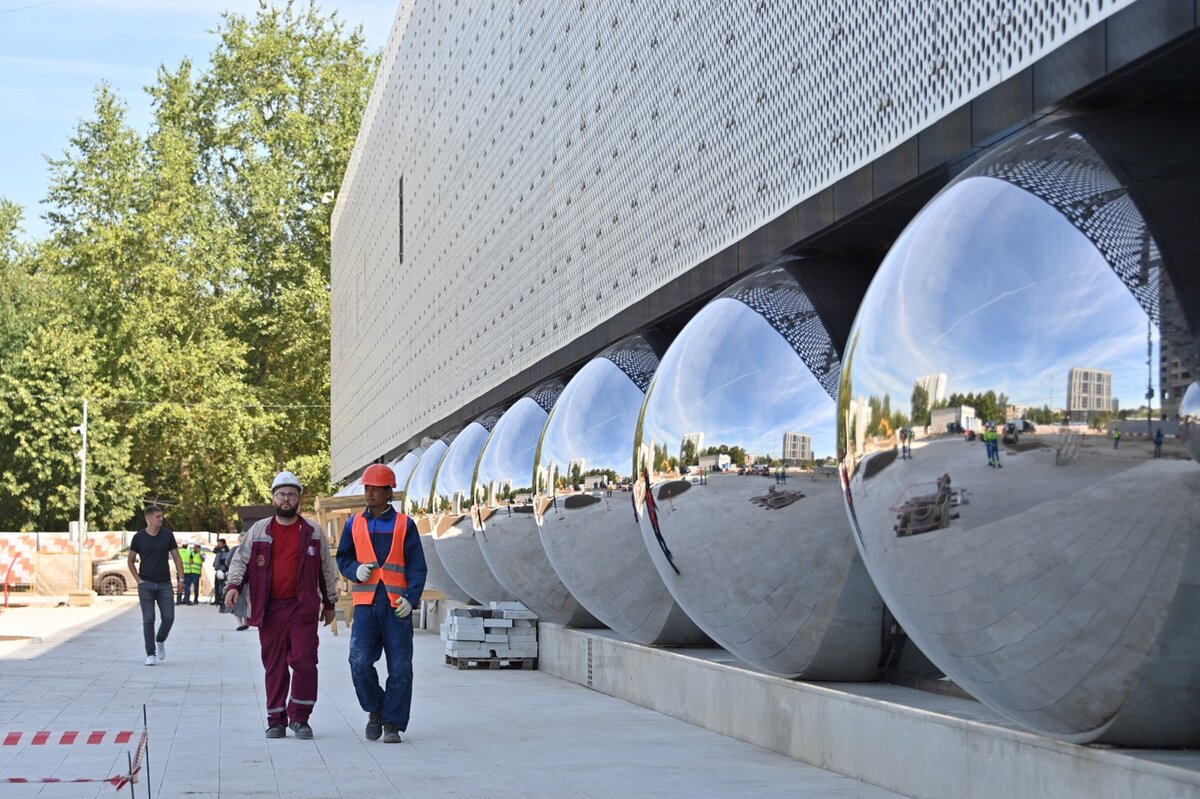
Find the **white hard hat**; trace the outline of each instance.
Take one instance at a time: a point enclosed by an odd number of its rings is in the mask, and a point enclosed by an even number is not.
[[[274,479],[271,486],[271,494],[280,488],[287,486],[293,487],[300,491],[303,491],[303,487],[299,479],[293,472],[285,470],[277,474]]]

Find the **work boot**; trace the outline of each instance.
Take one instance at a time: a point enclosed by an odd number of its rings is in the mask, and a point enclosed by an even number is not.
[[[398,743],[402,742],[402,738],[395,724],[388,723],[383,723],[383,734],[382,739],[383,743]]]
[[[266,731],[266,737],[269,739],[273,739],[284,738],[286,735],[286,730],[283,724],[271,724]]]
[[[313,737],[313,732],[311,728],[306,722],[291,721],[288,726],[297,738],[303,740],[311,740]]]
[[[379,739],[383,731],[381,713],[373,712],[369,714],[365,730],[365,739],[373,741]]]

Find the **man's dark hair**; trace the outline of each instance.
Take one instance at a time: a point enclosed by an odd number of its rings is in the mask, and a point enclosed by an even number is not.
[[[157,505],[152,505],[147,506],[144,510],[144,516],[148,516],[155,513],[161,514],[165,513],[162,507]]]

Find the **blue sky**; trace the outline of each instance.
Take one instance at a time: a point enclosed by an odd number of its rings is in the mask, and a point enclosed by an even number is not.
[[[60,156],[79,120],[91,114],[93,89],[101,80],[110,83],[129,106],[131,124],[143,133],[149,124],[149,104],[142,87],[153,83],[159,64],[176,65],[186,56],[201,66],[216,42],[210,31],[218,26],[222,10],[251,15],[258,6],[257,0],[0,0],[0,195],[24,206],[26,238],[39,238],[46,230],[41,217],[48,173],[43,155]],[[400,0],[340,0],[317,4],[326,12],[335,11],[350,27],[361,25],[369,48],[379,51],[385,43]]]

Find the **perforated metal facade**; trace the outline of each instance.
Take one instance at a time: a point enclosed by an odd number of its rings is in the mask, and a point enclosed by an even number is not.
[[[673,3],[620,0],[473,2],[402,3],[333,217],[332,459],[334,476],[344,476],[399,445],[806,198],[854,171],[1130,3],[1110,0],[868,2],[836,0]]]

